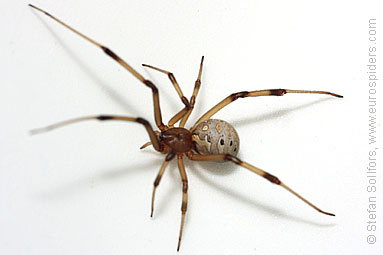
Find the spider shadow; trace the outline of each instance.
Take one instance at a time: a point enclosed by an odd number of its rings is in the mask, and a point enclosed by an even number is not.
[[[95,184],[99,186],[118,181],[124,181],[129,180],[131,175],[139,173],[143,171],[154,171],[153,178],[148,182],[148,186],[152,187],[152,182],[154,180],[158,170],[163,161],[162,157],[151,161],[127,166],[121,166],[113,168],[103,169],[98,170],[96,174],[92,174],[81,178],[78,180],[65,183],[46,190],[41,191],[37,194],[37,198],[43,200],[50,202],[57,202],[61,200],[76,196],[82,193],[88,192],[89,193]],[[181,190],[179,185],[176,184],[181,182],[180,181],[177,167],[174,160],[169,164],[167,171],[171,180],[174,185],[167,189],[166,194],[157,194],[153,219],[162,214],[162,212],[166,209],[168,204],[174,199],[176,199],[179,190]],[[157,152],[147,150],[146,153],[158,156]],[[149,202],[150,197],[148,197]]]
[[[256,209],[263,211],[269,214],[279,218],[283,218],[287,220],[310,225],[317,227],[332,227],[336,225],[335,223],[321,223],[299,217],[292,215],[287,214],[283,211],[274,207],[260,203],[252,197],[246,195],[238,192],[230,188],[216,183],[211,181],[207,176],[201,173],[202,171],[195,169],[196,167],[188,165],[188,167],[195,175],[198,179],[216,190],[222,193],[226,196],[241,202],[245,204],[250,205]],[[234,165],[228,162],[224,163],[231,166],[233,170],[239,168]],[[198,169],[202,164],[202,162],[199,162]]]
[[[152,170],[152,165],[159,165],[161,161],[159,158],[155,160],[151,161],[134,165],[124,166],[117,167],[105,170],[98,170],[99,173],[86,176],[78,180],[65,183],[48,190],[43,191],[38,194],[38,197],[50,201],[55,201],[58,199],[64,199],[71,196],[78,195],[79,193],[89,191],[89,188],[92,188],[94,184],[101,185],[113,182],[125,180],[129,176],[133,174],[137,174],[143,171]]]
[[[92,80],[95,85],[97,85],[98,89],[104,93],[114,101],[120,107],[125,111],[135,113],[140,111],[134,107],[134,105],[127,103],[127,100],[120,96],[120,93],[108,86],[106,82],[95,72],[89,67],[89,64],[87,64],[78,57],[76,55],[73,50],[70,49],[60,36],[57,35],[54,31],[40,15],[35,12],[37,11],[32,10],[33,14],[37,17],[53,37],[76,64],[80,69],[82,71]],[[94,45],[89,44],[90,47]]]
[[[309,107],[333,99],[331,98],[322,98],[324,99],[319,99],[308,103],[297,106],[275,111],[252,118],[243,119],[231,121],[232,126],[243,126],[253,124],[258,122],[267,121],[277,118],[279,118],[290,113],[291,112],[304,109]],[[206,171],[215,175],[219,175],[224,176],[229,175],[233,173],[235,167],[231,164],[224,163],[220,162],[205,162],[199,165]],[[216,167],[218,163],[219,167]],[[239,157],[240,159],[240,154]]]
[[[276,119],[295,111],[300,110],[311,107],[311,106],[331,100],[334,100],[334,98],[328,97],[319,99],[300,105],[292,107],[286,108],[257,116],[255,117],[231,121],[232,126],[243,126],[259,122],[273,120],[271,119]]]
[[[289,215],[282,211],[273,207],[261,204],[252,198],[231,189],[210,181],[210,180],[199,171],[194,169],[195,167],[188,163],[188,168],[191,168],[192,170],[199,179],[210,186],[228,196],[247,204],[253,205],[256,209],[264,211],[275,216],[300,223],[312,225],[319,227],[331,227],[336,225],[333,223],[323,224],[291,215]],[[333,99],[331,98],[323,98],[301,105],[265,114],[249,119],[232,121],[232,123],[237,126],[252,124],[255,122],[266,121],[281,117],[294,111],[303,109]],[[214,175],[226,176],[234,173],[239,167],[229,162],[221,163],[223,162],[194,162],[198,164],[198,168],[202,168],[204,171]],[[216,167],[218,163],[220,167]]]

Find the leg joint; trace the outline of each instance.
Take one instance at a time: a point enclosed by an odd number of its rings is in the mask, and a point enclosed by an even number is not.
[[[278,96],[282,96],[288,92],[284,89],[271,89],[270,91],[270,95]]]
[[[249,93],[248,91],[244,91],[240,92],[234,93],[230,95],[231,100],[234,101],[238,99],[238,98],[242,98],[246,97]]]
[[[141,119],[140,117],[136,119],[137,122],[144,125],[145,126],[150,126],[150,123],[146,120],[142,118]]]
[[[109,56],[115,60],[118,61],[120,59],[113,51],[108,48],[104,46],[101,46],[102,50]]]
[[[271,182],[275,184],[280,185],[281,183],[281,182],[277,177],[266,172],[265,173],[263,177],[270,181]]]
[[[188,182],[186,181],[182,181],[183,185],[183,193],[186,193],[188,189]]]
[[[243,162],[242,161],[236,157],[229,154],[225,154],[225,155],[224,159],[228,161],[231,161],[236,164],[239,165]]]
[[[184,95],[183,97],[182,95],[181,100],[185,105],[188,111],[189,110],[191,109],[191,106],[188,100]]]
[[[195,104],[195,100],[196,100],[194,95],[193,95],[190,100],[191,108],[193,109]]]
[[[144,84],[150,88],[151,88],[153,93],[156,94],[158,93],[158,88],[149,80],[144,80]]]
[[[175,157],[176,153],[173,149],[172,151],[168,153],[165,159],[165,161],[170,161]]]
[[[181,208],[182,214],[185,214],[187,210],[187,203],[188,202],[184,201],[183,200]]]
[[[195,82],[195,87],[199,89],[201,84],[201,80],[199,79],[198,78]]]
[[[172,74],[174,73],[169,72],[168,75],[169,80],[170,79],[172,83],[177,83],[177,82],[174,75]]]
[[[106,120],[110,120],[114,118],[111,116],[101,115],[96,117],[97,119],[97,120],[103,121]]]
[[[157,187],[159,185],[161,178],[162,177],[157,176],[154,182],[154,187]]]

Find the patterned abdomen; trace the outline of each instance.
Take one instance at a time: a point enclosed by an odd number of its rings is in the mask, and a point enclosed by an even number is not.
[[[233,126],[226,122],[222,120],[216,119],[209,119],[197,125],[197,127],[192,131],[193,143],[193,149],[198,153],[203,155],[214,154],[229,154],[233,156],[236,156],[239,150],[239,137],[236,131]]]

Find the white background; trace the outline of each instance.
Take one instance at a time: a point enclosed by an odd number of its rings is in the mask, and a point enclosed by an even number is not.
[[[154,81],[159,87],[163,115],[165,122],[183,106],[165,75],[142,67],[142,62],[173,71],[187,98],[191,95],[201,56],[205,56],[202,85],[189,126],[202,114],[219,101],[233,92],[273,88],[327,90],[344,95],[343,99],[319,95],[293,95],[240,99],[214,116],[226,120],[235,126],[241,137],[240,158],[272,173],[323,210],[335,213],[336,218],[320,214],[283,189],[231,163],[196,163],[185,160],[189,181],[189,202],[180,254],[378,254],[378,246],[382,251],[382,201],[380,196],[377,241],[375,245],[367,245],[367,181],[365,172],[368,156],[367,82],[368,32],[368,18],[378,18],[378,32],[382,32],[378,1],[265,1],[143,1],[137,0],[101,1],[59,1],[35,0],[34,4],[48,11],[98,41],[108,46],[146,77]],[[3,1],[0,13],[1,48],[0,143],[0,254],[176,254],[181,211],[181,182],[176,165],[173,161],[159,186],[153,219],[149,218],[152,184],[164,157],[150,148],[140,151],[139,147],[149,139],[142,126],[132,123],[111,122],[107,123],[89,122],[75,125],[37,136],[28,136],[28,130],[70,118],[101,113],[145,117],[154,125],[151,91],[100,50],[43,15],[29,8],[26,1]],[[378,188],[383,189],[380,174]],[[378,61],[382,60],[380,44]],[[378,43],[383,40],[378,33]]]

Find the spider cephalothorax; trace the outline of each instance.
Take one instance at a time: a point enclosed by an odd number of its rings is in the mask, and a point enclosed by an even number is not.
[[[184,128],[171,128],[169,129],[161,132],[160,137],[159,135],[160,142],[164,143],[166,145],[171,149],[178,153],[184,153],[190,151],[192,148],[192,135],[190,131]]]
[[[101,121],[118,120],[123,121],[134,122],[144,125],[151,141],[140,147],[143,148],[151,144],[155,150],[167,155],[155,179],[154,184],[151,207],[151,217],[153,214],[155,192],[158,185],[169,162],[177,156],[177,162],[183,187],[182,204],[181,208],[182,216],[177,251],[180,247],[185,215],[187,208],[188,181],[186,172],[183,161],[184,156],[195,161],[228,161],[241,166],[263,177],[273,183],[281,186],[302,200],[316,210],[324,214],[334,216],[334,214],[322,211],[287,186],[275,176],[243,161],[236,157],[239,149],[239,138],[237,133],[233,127],[227,122],[221,120],[209,119],[216,113],[229,104],[240,98],[264,96],[282,96],[287,93],[304,93],[325,94],[337,97],[342,97],[340,95],[324,91],[314,91],[298,90],[276,89],[249,91],[243,91],[231,94],[214,106],[201,117],[197,121],[190,129],[186,129],[185,125],[194,108],[196,97],[200,88],[203,62],[204,58],[202,56],[197,80],[196,80],[192,96],[189,100],[184,96],[181,89],[172,73],[149,65],[143,65],[161,72],[167,74],[185,107],[172,117],[166,126],[162,121],[158,91],[157,87],[150,81],[146,79],[110,49],[84,35],[61,21],[50,14],[37,7],[30,5],[33,8],[45,14],[96,46],[100,48],[103,52],[116,61],[126,69],[141,82],[152,90],[154,110],[154,116],[156,125],[160,131],[154,131],[152,127],[148,121],[142,118],[137,118],[124,116],[110,115],[87,116],[61,122],[39,129],[33,130],[32,133],[38,133],[48,131],[69,124],[89,120],[97,120]],[[178,128],[173,126],[179,122]]]

